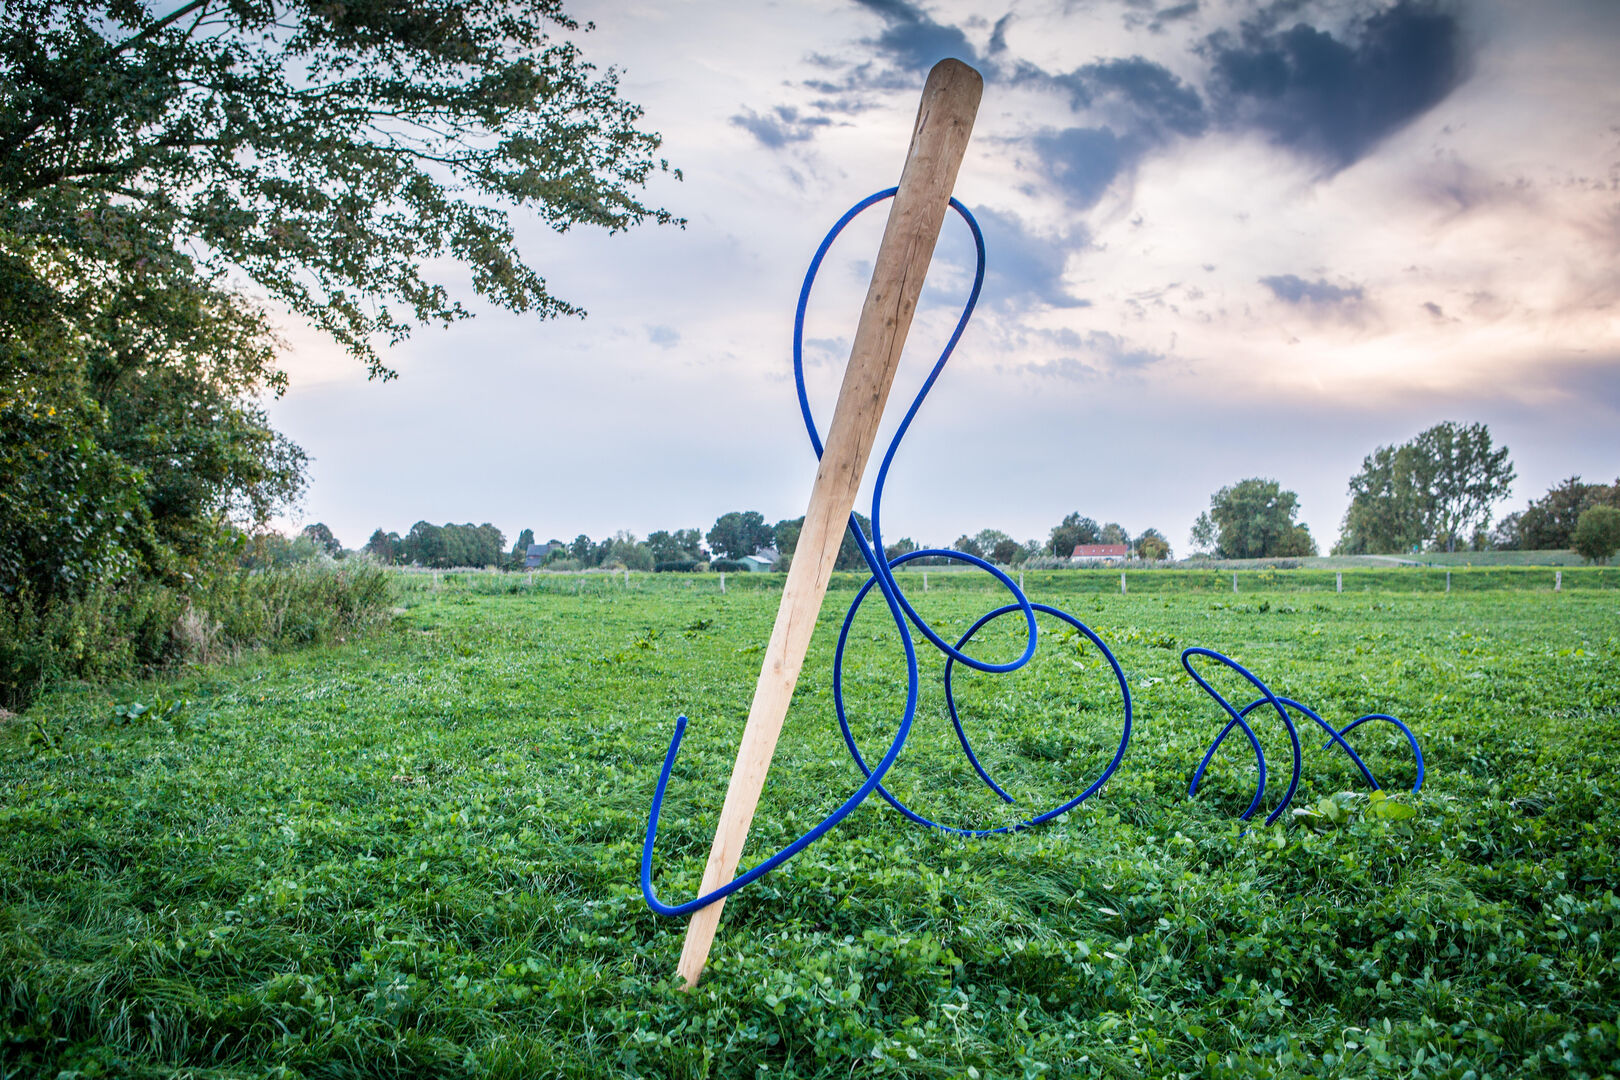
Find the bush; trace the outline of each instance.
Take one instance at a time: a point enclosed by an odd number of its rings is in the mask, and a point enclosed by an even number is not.
[[[709,570],[716,572],[746,572],[750,569],[747,564],[736,560],[726,559],[713,559],[709,565]]]
[[[1601,505],[1590,507],[1581,513],[1572,537],[1572,549],[1589,562],[1606,563],[1620,548],[1620,510],[1610,506]]]
[[[655,562],[652,568],[654,573],[669,572],[680,572],[687,573],[696,571],[699,564],[696,559],[677,559],[675,560],[666,560]]]
[[[217,662],[247,650],[339,641],[383,619],[392,603],[389,573],[367,559],[317,560],[284,569],[259,571],[223,570],[185,590],[146,581],[95,587],[82,600],[53,602],[39,609],[23,595],[0,602],[0,706],[20,710],[50,684],[73,679],[95,682],[146,674],[179,664]]]

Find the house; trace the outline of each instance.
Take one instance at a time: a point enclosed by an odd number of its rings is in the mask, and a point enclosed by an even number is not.
[[[1080,544],[1075,547],[1070,557],[1070,562],[1084,564],[1102,564],[1120,562],[1130,558],[1130,547],[1125,544]]]
[[[565,545],[555,541],[544,544],[530,544],[526,552],[524,563],[525,569],[534,569],[542,566],[550,552]]]
[[[738,561],[744,564],[749,571],[767,571],[772,569],[780,559],[780,554],[774,547],[760,548],[752,555],[747,556]]]

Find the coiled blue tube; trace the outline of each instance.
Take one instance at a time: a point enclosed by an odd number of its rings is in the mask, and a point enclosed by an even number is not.
[[[658,899],[652,883],[652,866],[659,815],[688,720],[680,715],[652,799],[641,862],[641,886],[650,909],[665,916],[683,916],[724,898],[779,867],[834,827],[875,791],[910,820],[960,835],[977,836],[1023,829],[1056,818],[1092,795],[1112,776],[1122,760],[1130,737],[1132,709],[1128,684],[1117,660],[1099,637],[1075,617],[1050,606],[1033,604],[1007,573],[982,558],[955,550],[925,549],[905,553],[891,561],[882,556],[881,505],[888,474],[901,442],[964,332],[981,292],[985,271],[985,245],[980,227],[964,206],[954,198],[949,203],[972,232],[977,258],[972,288],[952,334],[904,416],[886,450],[874,484],[869,540],[852,513],[848,524],[871,576],[855,596],[840,632],[834,668],[834,703],[845,743],[866,779],[849,798],[796,840],[726,884],[681,904],[667,904]],[[955,705],[951,675],[955,663],[994,673],[1015,671],[1029,662],[1037,648],[1036,610],[1061,619],[1091,640],[1108,661],[1120,688],[1124,712],[1120,742],[1114,756],[1099,778],[1070,800],[1015,825],[979,830],[942,825],[913,812],[881,784],[903,748],[914,721],[919,695],[919,668],[909,624],[946,657],[945,686],[948,707],[959,741],[981,779],[1006,802],[1015,802],[992,778],[973,751]],[[863,758],[851,732],[842,693],[842,664],[849,631],[864,599],[875,585],[883,597],[900,636],[907,664],[907,700],[893,741],[874,767]],[[914,609],[895,580],[893,567],[923,557],[940,557],[973,565],[992,574],[1009,592],[1013,601],[980,617],[954,645],[944,640]],[[838,234],[862,211],[896,194],[892,187],[860,201],[838,220],[819,246],[807,270],[796,309],[793,339],[793,362],[798,399],[810,442],[819,459],[823,448],[808,399],[803,368],[804,323],[812,284]],[[1017,612],[1023,616],[1028,642],[1019,658],[1002,664],[979,660],[963,651],[976,633],[990,621]]]
[[[1416,771],[1413,793],[1421,789],[1425,774],[1422,752],[1414,733],[1401,721],[1387,714],[1370,714],[1362,716],[1341,730],[1336,730],[1315,711],[1292,699],[1277,696],[1255,675],[1236,661],[1207,648],[1192,647],[1182,651],[1181,661],[1184,668],[1206,693],[1231,717],[1210,746],[1196,769],[1189,787],[1189,796],[1195,795],[1207,768],[1218,748],[1234,727],[1240,727],[1247,737],[1255,755],[1258,777],[1255,795],[1239,820],[1248,821],[1262,804],[1266,785],[1267,770],[1262,745],[1247,721],[1249,714],[1268,703],[1281,718],[1289,735],[1292,752],[1292,769],[1289,785],[1281,801],[1265,820],[1268,826],[1286,811],[1297,791],[1302,763],[1301,750],[1297,730],[1288,710],[1293,709],[1315,721],[1329,736],[1324,748],[1337,744],[1351,759],[1373,789],[1380,790],[1381,786],[1363,760],[1343,737],[1368,720],[1382,720],[1393,724],[1405,734],[1414,756]],[[1240,710],[1235,709],[1193,666],[1191,658],[1196,656],[1208,658],[1237,672],[1263,695]]]

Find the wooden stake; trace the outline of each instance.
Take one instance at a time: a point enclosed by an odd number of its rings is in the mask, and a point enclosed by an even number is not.
[[[927,78],[897,193],[891,207],[823,452],[700,889],[703,894],[732,881],[783,722],[804,659],[948,205],[982,93],[982,77],[962,62],[947,58],[934,66]],[[720,900],[692,914],[678,968],[687,989],[694,987],[707,961],[724,902]]]

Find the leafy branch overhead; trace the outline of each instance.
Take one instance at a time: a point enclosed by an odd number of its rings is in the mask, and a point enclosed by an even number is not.
[[[648,207],[634,193],[668,163],[656,156],[660,137],[637,129],[642,110],[619,97],[616,72],[595,70],[571,38],[584,31],[554,0],[293,0],[192,0],[160,15],[140,4],[63,0],[16,0],[0,13],[0,242],[54,253],[35,269],[43,275],[118,266],[209,278],[237,270],[387,377],[374,340],[399,341],[417,325],[451,323],[469,312],[423,269],[432,260],[451,258],[467,267],[475,291],[497,305],[546,317],[581,313],[517,253],[507,206],[523,206],[560,233],[579,222],[616,232],[647,220],[680,223],[667,210]]]

